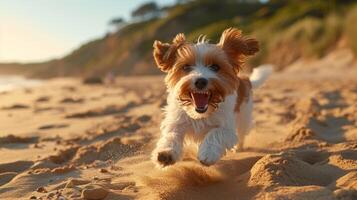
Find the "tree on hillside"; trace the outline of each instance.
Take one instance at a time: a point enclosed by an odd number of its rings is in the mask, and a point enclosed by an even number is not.
[[[148,2],[143,4],[133,11],[132,10],[131,16],[135,19],[142,20],[146,20],[151,19],[160,15],[160,10],[158,6],[155,2]]]
[[[176,0],[176,4],[183,4],[187,3],[191,1],[194,1],[192,0]]]
[[[118,30],[125,26],[126,24],[125,20],[121,17],[116,18],[112,19],[109,23],[109,25],[113,26],[115,29],[116,30]]]
[[[115,18],[110,21],[111,26],[112,25],[116,25],[121,24],[125,22],[123,18],[119,17],[120,18]]]

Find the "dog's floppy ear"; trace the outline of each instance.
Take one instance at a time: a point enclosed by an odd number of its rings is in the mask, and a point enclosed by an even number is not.
[[[158,68],[164,72],[168,72],[172,67],[173,66],[176,59],[176,55],[177,51],[182,45],[186,43],[185,35],[182,33],[176,35],[172,42],[172,44],[167,43],[163,43],[161,42],[156,40],[153,45],[154,48],[153,53],[154,58]]]
[[[222,48],[227,55],[234,68],[239,68],[243,61],[244,62],[244,57],[254,55],[255,53],[259,51],[259,45],[258,41],[252,38],[247,38],[243,37],[242,32],[239,30],[235,28],[227,28],[222,34],[220,40],[217,45],[218,46]]]

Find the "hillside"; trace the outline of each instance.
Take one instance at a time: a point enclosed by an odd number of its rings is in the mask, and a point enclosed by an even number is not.
[[[267,62],[276,64],[277,68],[281,69],[300,58],[319,58],[332,50],[343,41],[342,45],[348,46],[357,52],[357,41],[353,36],[357,33],[357,29],[352,26],[353,22],[357,20],[357,7],[353,0],[300,1],[296,0],[272,0],[267,3],[226,0],[222,1],[204,0],[197,0],[162,8],[166,14],[164,17],[147,20],[129,24],[115,33],[109,34],[104,37],[85,44],[62,59],[42,63],[22,65],[12,64],[11,67],[17,66],[15,72],[20,71],[29,76],[43,77],[64,76],[77,76],[102,75],[110,71],[120,75],[142,75],[161,73],[154,66],[151,54],[153,40],[169,41],[177,32],[184,32],[189,40],[193,40],[201,34],[206,34],[214,43],[226,27],[239,27],[245,33],[257,37],[261,43],[262,51],[250,62],[251,66]],[[9,68],[9,65],[0,65],[0,73]]]

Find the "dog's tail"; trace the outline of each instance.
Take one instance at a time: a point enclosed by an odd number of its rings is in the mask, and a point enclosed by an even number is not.
[[[253,69],[253,71],[249,78],[251,82],[253,90],[261,86],[267,79],[272,73],[273,69],[273,66],[269,64],[265,64]]]

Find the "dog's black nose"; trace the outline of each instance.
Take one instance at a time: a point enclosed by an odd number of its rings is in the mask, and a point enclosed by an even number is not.
[[[197,89],[203,89],[207,86],[208,82],[207,79],[203,78],[199,78],[195,81],[195,85]]]

